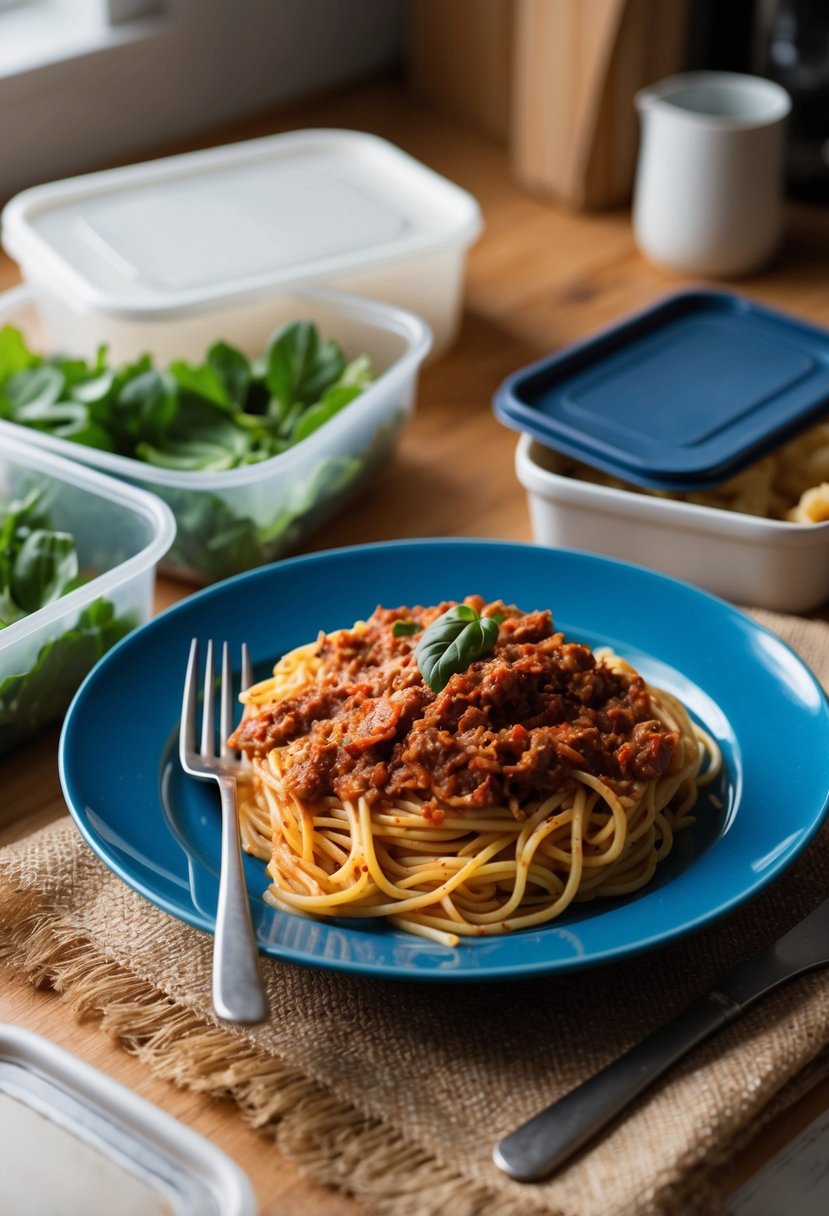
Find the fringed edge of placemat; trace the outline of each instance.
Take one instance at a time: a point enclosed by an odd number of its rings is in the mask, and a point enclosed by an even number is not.
[[[48,987],[68,1003],[77,1019],[93,1019],[128,1052],[146,1064],[152,1073],[186,1090],[234,1100],[247,1124],[274,1139],[279,1150],[305,1175],[368,1204],[377,1204],[386,1216],[421,1216],[442,1211],[453,1216],[553,1216],[548,1205],[536,1207],[527,1191],[513,1198],[457,1173],[383,1123],[369,1117],[271,1054],[256,1049],[244,1038],[174,1002],[163,991],[109,959],[56,914],[32,910],[16,923],[0,926],[0,962],[16,967],[36,987]]]

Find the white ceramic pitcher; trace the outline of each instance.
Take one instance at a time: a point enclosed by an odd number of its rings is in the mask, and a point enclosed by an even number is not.
[[[635,99],[642,127],[633,206],[634,235],[641,252],[652,261],[673,270],[710,277],[728,277],[746,274],[762,266],[774,252],[780,237],[785,121],[792,105],[788,93],[776,83],[748,75],[719,72],[695,72],[671,77],[639,92]]]

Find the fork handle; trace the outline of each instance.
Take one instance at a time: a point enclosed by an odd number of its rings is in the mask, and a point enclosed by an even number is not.
[[[242,865],[235,780],[220,778],[218,782],[221,800],[222,816],[220,884],[216,917],[212,993],[213,1007],[218,1016],[229,1021],[252,1024],[263,1021],[268,1017],[269,1009],[259,967],[259,961]]]

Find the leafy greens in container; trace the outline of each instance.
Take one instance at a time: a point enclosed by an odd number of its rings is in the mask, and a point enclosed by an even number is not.
[[[117,618],[113,604],[100,598],[85,607],[72,628],[42,646],[29,670],[0,679],[0,753],[5,752],[41,725],[55,718],[66,706],[79,683],[102,655],[136,624],[127,617]],[[0,509],[0,631],[47,606],[84,582],[74,539],[69,533],[53,529],[36,490]]]
[[[253,519],[248,492],[213,492],[189,475],[218,475],[261,463],[292,449],[340,413],[374,381],[370,359],[364,353],[348,362],[338,341],[324,339],[313,320],[292,320],[276,330],[263,356],[252,359],[225,341],[215,341],[200,364],[179,360],[160,370],[147,355],[117,367],[109,366],[105,347],[90,361],[62,356],[41,357],[28,346],[20,330],[10,325],[0,328],[0,418],[58,439],[126,458],[160,470],[157,481],[136,469],[129,479],[163,496],[177,517],[177,538],[166,559],[170,566],[211,582],[271,561],[294,547],[387,456],[406,413],[402,410],[379,426],[372,442],[358,451],[334,451],[322,456],[270,510],[263,498]]]
[[[28,347],[20,331],[8,325],[0,330],[0,418],[77,443],[178,471],[221,471],[267,460],[306,438],[353,401],[373,379],[369,359],[363,354],[347,364],[338,342],[323,340],[313,322],[301,320],[286,324],[275,333],[263,358],[251,359],[226,342],[215,342],[199,365],[177,360],[166,369],[155,368],[149,354],[116,368],[108,366],[106,348],[101,346],[94,361],[59,356],[41,357]]]

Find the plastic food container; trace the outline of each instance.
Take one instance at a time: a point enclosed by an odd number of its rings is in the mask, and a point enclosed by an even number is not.
[[[36,490],[51,527],[71,533],[76,543],[82,572],[92,577],[66,595],[0,630],[0,753],[8,750],[62,713],[78,686],[105,649],[151,616],[156,566],[172,542],[176,528],[170,510],[156,498],[83,467],[27,445],[5,433],[0,437],[0,503],[8,503]]]
[[[169,1115],[41,1036],[10,1025],[0,1026],[0,1121],[6,1166],[0,1175],[0,1211],[11,1214],[59,1212],[64,1216],[184,1216],[255,1216],[256,1206],[250,1182],[240,1168],[219,1149]]]
[[[681,494],[714,489],[826,416],[829,409],[829,333],[728,293],[690,292],[674,296],[604,332],[514,374],[500,389],[493,406],[501,420],[523,432],[517,446],[516,473],[527,492],[534,538],[542,544],[598,552],[644,565],[687,580],[732,601],[781,611],[808,612],[829,601],[829,522],[802,523],[638,492],[638,486]],[[628,483],[630,489],[600,482],[604,473]],[[574,475],[574,460],[599,474]]]
[[[527,494],[534,539],[543,545],[586,550],[624,559],[688,581],[736,603],[795,613],[809,612],[829,601],[829,524],[794,524],[731,511],[650,496],[580,480],[559,472],[566,458],[524,435],[519,439],[516,452],[516,473]]]
[[[16,196],[2,212],[2,241],[37,295],[50,344],[89,355],[104,342],[117,362],[149,350],[162,362],[198,353],[219,336],[239,346],[259,346],[273,330],[272,303],[297,286],[316,282],[382,300],[421,314],[433,330],[436,353],[453,341],[460,318],[467,251],[482,230],[480,208],[470,195],[387,142],[368,134],[339,130],[305,130],[207,150],[35,187]]]
[[[269,302],[269,333],[287,321],[306,317],[317,324],[323,337],[337,339],[349,359],[367,352],[377,378],[348,406],[305,439],[279,455],[256,464],[220,472],[181,472],[87,447],[12,423],[0,422],[0,448],[11,435],[154,492],[168,503],[176,517],[177,535],[163,568],[196,582],[211,582],[273,560],[293,549],[355,494],[389,457],[413,409],[420,367],[430,347],[430,331],[421,318],[390,306],[323,289],[310,289]],[[19,287],[0,295],[0,326],[9,323],[21,329],[36,347],[47,353],[38,307],[29,287]],[[263,353],[267,337],[260,342],[239,341],[240,347],[251,356]],[[202,357],[205,346],[182,352],[185,357]],[[225,336],[219,329],[210,340]]]

